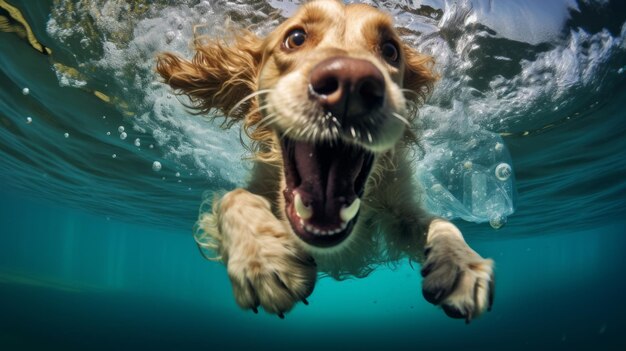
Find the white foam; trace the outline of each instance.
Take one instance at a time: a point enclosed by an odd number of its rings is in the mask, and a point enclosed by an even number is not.
[[[512,164],[505,143],[497,133],[525,127],[538,127],[550,122],[548,113],[568,104],[572,91],[598,85],[604,65],[615,52],[626,47],[625,26],[618,38],[606,31],[590,34],[576,28],[564,37],[562,31],[569,10],[576,7],[574,0],[516,2],[425,0],[418,3],[371,1],[393,13],[397,24],[414,32],[406,37],[418,50],[435,56],[441,78],[429,103],[420,113],[424,129],[423,141],[425,153],[419,163],[418,177],[426,185],[428,206],[437,214],[451,218],[458,217],[477,222],[504,223],[514,208],[515,187],[513,175],[503,181],[495,177],[495,167],[501,163]],[[267,18],[272,7],[283,9],[288,16],[296,8],[292,2],[269,0],[267,7],[258,2],[229,2],[185,1],[175,6],[155,5],[145,12],[133,13],[123,0],[106,0],[95,3],[80,0],[71,15],[65,11],[66,1],[55,2],[47,27],[49,35],[75,52],[81,73],[97,72],[95,78],[77,79],[56,70],[61,86],[84,87],[93,79],[106,79],[109,85],[108,95],[120,98],[127,102],[135,114],[132,129],[139,133],[150,133],[168,160],[180,165],[181,169],[196,168],[208,178],[226,180],[243,186],[250,167],[240,159],[246,154],[241,144],[238,126],[225,131],[217,124],[189,114],[184,108],[185,98],[173,96],[164,84],[159,83],[154,71],[156,53],[172,51],[191,58],[190,44],[194,24],[203,24],[202,33],[212,35],[220,32],[228,10],[240,13],[245,28],[253,21],[262,24],[255,29],[261,34],[267,32],[274,23]],[[500,38],[531,44],[550,42],[550,49],[537,49],[536,58],[521,61],[506,54],[495,53],[493,58],[503,64],[519,64],[519,71],[511,79],[496,75],[487,79],[486,88],[477,89],[472,83],[471,73],[481,52],[480,39]],[[444,10],[442,18],[418,16],[414,13],[422,4]]]

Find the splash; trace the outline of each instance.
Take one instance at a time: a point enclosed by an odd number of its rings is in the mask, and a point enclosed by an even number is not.
[[[591,33],[579,28],[566,26],[569,14],[578,9],[572,0],[550,2],[549,6],[539,1],[503,5],[485,1],[433,1],[422,2],[372,1],[369,2],[392,13],[406,40],[419,50],[435,57],[441,79],[430,101],[420,112],[420,127],[423,131],[416,176],[425,187],[425,204],[437,215],[477,222],[489,222],[494,228],[502,226],[515,209],[515,179],[513,165],[503,136],[515,136],[541,129],[583,104],[592,104],[598,101],[576,101],[573,97],[602,86],[607,60],[625,48],[626,29],[616,35],[607,30]],[[268,32],[276,23],[278,17],[271,15],[278,10],[288,17],[296,7],[293,3],[280,1],[182,1],[172,5],[166,1],[128,3],[117,0],[77,1],[56,0],[47,27],[49,35],[73,54],[67,61],[77,61],[77,69],[55,64],[60,86],[101,89],[121,106],[120,111],[132,115],[132,131],[151,135],[164,153],[163,158],[187,168],[200,169],[211,184],[224,184],[223,180],[239,186],[243,185],[250,167],[242,158],[246,153],[241,144],[239,128],[223,130],[215,123],[189,113],[183,106],[188,102],[184,97],[174,96],[154,75],[155,54],[165,51],[173,51],[191,57],[190,44],[194,26],[207,35],[218,35],[229,18],[243,28],[250,26],[261,35]],[[129,143],[140,146],[140,138],[130,138]]]

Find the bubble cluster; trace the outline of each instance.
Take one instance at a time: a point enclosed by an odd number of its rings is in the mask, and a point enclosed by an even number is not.
[[[136,138],[134,141],[134,145],[137,147],[140,147],[141,146],[141,142],[139,138]]]

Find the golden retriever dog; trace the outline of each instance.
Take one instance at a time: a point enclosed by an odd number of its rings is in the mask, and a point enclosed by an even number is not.
[[[195,57],[189,61],[169,52],[158,56],[157,71],[176,92],[188,95],[197,113],[217,112],[226,117],[226,127],[240,121],[251,140],[255,164],[247,187],[233,190],[215,198],[211,211],[200,215],[196,238],[202,248],[211,248],[226,266],[236,301],[243,308],[257,312],[259,307],[282,318],[298,301],[306,304],[320,272],[339,279],[351,276],[364,277],[378,265],[406,258],[422,264],[423,295],[430,303],[441,306],[448,316],[469,321],[491,307],[494,289],[493,261],[481,257],[467,245],[460,231],[451,222],[429,215],[420,206],[420,193],[414,181],[412,144],[418,142],[414,120],[419,106],[432,89],[436,76],[432,71],[433,59],[416,51],[401,41],[390,16],[370,6],[324,0],[307,3],[266,37],[261,38],[248,30],[233,31],[232,37],[219,39],[195,37]]]

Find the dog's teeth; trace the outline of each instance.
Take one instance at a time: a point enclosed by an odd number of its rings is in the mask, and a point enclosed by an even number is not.
[[[340,217],[342,221],[347,223],[348,222],[354,218],[358,212],[360,207],[360,200],[361,199],[357,198],[353,201],[353,203],[346,207],[346,206],[342,207],[342,208],[340,212]]]
[[[294,200],[294,204],[295,210],[297,214],[301,219],[306,220],[312,217],[313,213],[311,207],[304,205],[304,204],[301,197],[299,193],[296,193],[295,196]]]

